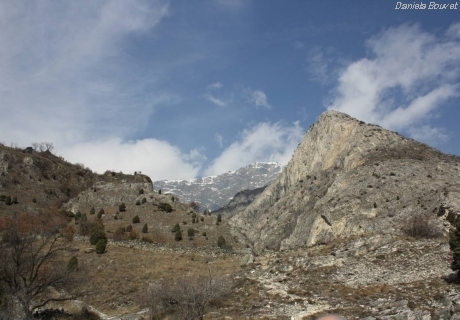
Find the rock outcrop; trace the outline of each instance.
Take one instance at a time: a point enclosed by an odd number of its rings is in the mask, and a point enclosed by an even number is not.
[[[284,249],[328,243],[333,240],[378,233],[391,234],[401,233],[402,224],[415,214],[429,214],[438,217],[438,228],[449,223],[440,221],[450,215],[454,219],[460,211],[460,157],[444,154],[433,148],[372,124],[367,124],[337,111],[327,111],[321,115],[318,121],[308,130],[304,139],[299,145],[287,167],[245,210],[231,218],[235,233],[254,249],[254,253],[260,253],[265,249]]]
[[[259,195],[265,190],[266,186],[265,186],[251,190],[244,190],[237,193],[226,205],[221,208],[217,210],[213,211],[213,214],[221,214],[226,216],[231,217],[245,210],[247,206],[249,206],[255,199]]]

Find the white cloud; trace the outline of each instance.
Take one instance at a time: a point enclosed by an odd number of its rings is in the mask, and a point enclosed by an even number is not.
[[[137,0],[128,2],[119,0],[109,1],[71,1],[58,3],[44,0],[36,3],[17,1],[0,1],[0,48],[0,113],[9,115],[0,119],[3,139],[17,142],[21,145],[27,145],[34,141],[54,141],[56,145],[68,145],[96,138],[107,138],[114,135],[122,136],[144,126],[155,105],[167,101],[173,101],[178,98],[168,93],[150,92],[146,94],[138,73],[134,72],[134,64],[126,53],[125,36],[147,32],[158,24],[168,13],[168,3],[162,0],[154,1]]]
[[[221,155],[215,159],[205,171],[205,175],[215,175],[240,168],[256,161],[271,161],[280,163],[284,165],[288,163],[291,158],[294,151],[304,135],[304,131],[296,121],[292,126],[285,125],[281,121],[273,124],[264,122],[258,124],[247,130],[243,131],[239,140],[233,143],[223,151]]]
[[[215,133],[215,140],[219,145],[222,149],[223,145],[223,138],[219,133]]]
[[[223,101],[217,98],[216,98],[209,94],[206,94],[205,97],[206,99],[216,105],[221,107],[226,106],[226,103]]]
[[[406,130],[414,137],[421,137],[420,132],[443,132],[438,128],[423,127],[422,131],[414,129],[429,121],[434,115],[434,111],[440,107],[447,100],[460,94],[458,79],[460,72],[460,41],[455,37],[460,29],[460,24],[456,24],[450,27],[445,37],[437,36],[421,31],[418,25],[409,25],[405,24],[396,28],[392,28],[369,40],[367,44],[373,56],[352,63],[341,73],[335,96],[328,108],[347,113],[359,119],[372,123],[376,123],[393,130]],[[442,138],[447,136],[437,134]]]
[[[148,175],[153,181],[165,179],[182,179],[195,178],[203,162],[207,158],[197,149],[191,150],[189,154],[184,154],[176,147],[171,145],[167,142],[154,139],[145,139],[141,140],[124,142],[117,138],[112,139],[82,143],[80,143],[68,148],[60,148],[56,151],[66,159],[70,159],[74,162],[82,163],[98,173],[102,173],[109,170],[121,171],[125,173],[132,173],[135,171],[140,171],[144,174]]]
[[[249,102],[255,104],[256,108],[260,108],[259,107],[267,109],[271,109],[272,107],[269,103],[266,94],[261,90],[253,90],[249,88],[244,90],[248,97]]]
[[[220,82],[216,82],[212,84],[207,87],[207,89],[219,89],[223,87],[223,84]]]

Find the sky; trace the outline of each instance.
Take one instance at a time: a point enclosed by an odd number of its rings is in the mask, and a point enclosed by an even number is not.
[[[293,0],[289,1],[259,0],[173,0],[53,1],[2,0],[0,5],[0,142],[10,146],[26,147],[35,142],[54,142],[54,153],[73,163],[81,163],[99,173],[109,170],[126,173],[141,172],[155,180],[172,179],[188,179],[228,172],[257,161],[267,161],[287,164],[306,131],[325,110],[338,110],[365,122],[377,124],[434,147],[446,153],[460,155],[460,106],[460,9],[452,2],[440,1],[435,4],[449,4],[446,9],[430,8],[430,2],[410,2],[363,0]]]

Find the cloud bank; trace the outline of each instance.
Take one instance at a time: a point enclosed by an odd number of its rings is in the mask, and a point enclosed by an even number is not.
[[[373,56],[353,62],[348,65],[340,75],[334,97],[327,108],[343,112],[364,121],[379,124],[388,129],[406,131],[414,137],[420,138],[429,143],[447,140],[442,128],[433,128],[428,122],[436,116],[436,112],[446,101],[459,95],[460,91],[458,80],[460,73],[460,23],[451,26],[443,35],[439,35],[423,32],[418,25],[405,24],[398,27],[389,29],[368,40],[367,45]]]

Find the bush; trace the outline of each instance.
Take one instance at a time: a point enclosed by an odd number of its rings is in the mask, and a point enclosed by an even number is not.
[[[140,223],[140,219],[138,215],[137,215],[133,217],[132,222],[135,223]]]
[[[95,245],[101,240],[107,240],[107,237],[104,231],[99,229],[94,229],[91,233],[90,239],[90,243],[91,245]]]
[[[145,237],[142,237],[141,241],[144,242],[148,243],[152,243],[154,242],[153,239],[143,236]]]
[[[126,227],[126,232],[131,232],[133,229],[132,225],[128,225],[128,227]]]
[[[182,239],[182,234],[181,230],[177,230],[175,233],[175,241],[181,241]]]
[[[98,213],[97,218],[100,219],[103,217],[101,216],[105,214],[105,212],[103,208],[101,208]]]
[[[93,206],[90,210],[90,214],[93,215],[95,214],[95,209]]]
[[[222,220],[222,215],[220,214],[219,213],[217,217],[217,221],[219,224]]]
[[[174,232],[172,233],[179,231],[180,230],[180,226],[177,222],[171,230],[171,232]]]
[[[35,197],[32,199],[32,202],[36,203],[37,201]]]
[[[113,240],[116,241],[120,241],[124,239],[124,234],[126,230],[124,227],[120,227],[116,229],[116,230],[113,234]]]
[[[142,189],[139,190],[139,195],[144,194],[144,190]]]
[[[193,212],[192,217],[192,218],[196,218],[197,216],[195,212]]]
[[[142,229],[142,233],[148,233],[148,227],[147,223],[145,223]]]
[[[106,239],[102,239],[98,241],[96,245],[96,253],[99,254],[103,254],[106,250],[107,241]]]
[[[7,196],[5,200],[5,204],[7,205],[11,205],[12,203],[12,201],[11,196]]]
[[[143,200],[141,202],[142,204],[146,203],[146,198],[145,197],[141,199]]]
[[[203,223],[204,221],[204,217],[201,217],[200,219]]]
[[[75,221],[77,221],[81,219],[82,214],[79,210],[75,215]]]
[[[189,237],[193,237],[197,231],[192,228],[189,228],[187,231],[187,233]]]
[[[76,256],[72,256],[67,265],[67,269],[72,271],[77,270],[78,266],[78,260]]]
[[[123,203],[122,202],[119,206],[119,212],[125,212],[126,210],[126,205]]]
[[[160,196],[162,193],[160,188],[159,191]]]
[[[207,235],[205,231],[204,233],[203,231],[202,236],[206,237]]]
[[[440,233],[435,223],[434,218],[428,214],[418,213],[414,214],[403,222],[403,229],[402,227],[403,232],[409,236],[416,238],[430,238],[435,237]]]
[[[15,195],[12,199],[12,203],[14,204],[18,204],[18,201],[16,196]]]
[[[166,203],[160,203],[158,206],[158,208],[162,211],[168,212],[168,213],[173,211],[172,206],[170,204]]]
[[[139,200],[137,200],[135,204],[135,205],[139,206],[141,204]]]
[[[217,243],[218,247],[223,248],[226,244],[226,242],[223,236],[219,236]]]

